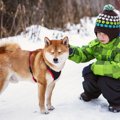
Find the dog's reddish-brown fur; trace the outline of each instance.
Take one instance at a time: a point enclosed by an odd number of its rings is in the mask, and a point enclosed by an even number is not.
[[[31,52],[22,50],[17,44],[6,44],[1,46],[0,49],[0,92],[2,92],[10,81],[15,81],[18,75],[21,79],[26,80],[28,80],[33,77],[31,76],[33,75],[36,80],[38,84],[39,102],[40,109],[42,113],[48,113],[48,112],[45,108],[45,94],[47,91],[47,96],[46,100],[47,104],[47,108],[50,110],[53,110],[54,108],[51,104],[51,98],[52,92],[54,88],[55,84],[55,82],[51,76],[47,69],[47,65],[48,66],[56,71],[60,70],[63,67],[58,68],[54,62],[53,65],[51,61],[49,61],[49,57],[47,57],[47,55],[51,57],[59,58],[59,56],[63,55],[63,57],[66,56],[65,59],[68,56],[68,42],[66,45],[66,41],[69,39],[65,37],[63,40],[51,40],[51,41],[47,38],[46,37],[45,48],[43,49],[39,49]],[[32,75],[29,68],[31,65],[32,73]],[[60,65],[64,66],[65,60],[64,60],[62,64]],[[54,50],[54,54],[50,52]]]

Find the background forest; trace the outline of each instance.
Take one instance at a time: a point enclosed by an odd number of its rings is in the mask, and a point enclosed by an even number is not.
[[[16,35],[25,30],[25,28],[31,25],[39,25],[52,29],[61,29],[66,31],[66,27],[67,23],[74,24],[80,23],[80,19],[87,16],[92,17],[97,15],[102,9],[104,5],[109,3],[113,5],[119,10],[120,10],[120,0],[0,0],[0,38]]]

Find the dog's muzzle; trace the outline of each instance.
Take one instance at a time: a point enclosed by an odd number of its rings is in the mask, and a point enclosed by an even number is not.
[[[58,63],[58,58],[54,58],[53,61],[54,63]]]

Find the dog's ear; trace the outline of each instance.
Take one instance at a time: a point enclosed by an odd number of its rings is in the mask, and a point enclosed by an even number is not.
[[[63,44],[67,46],[69,45],[69,40],[67,36],[66,35],[63,39]]]
[[[46,46],[50,45],[50,41],[48,37],[46,37],[44,38],[45,46]]]

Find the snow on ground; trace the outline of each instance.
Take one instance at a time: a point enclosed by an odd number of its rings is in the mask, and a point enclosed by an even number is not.
[[[6,90],[0,95],[0,120],[119,120],[120,118],[120,113],[113,113],[109,112],[107,107],[108,105],[107,101],[104,99],[102,95],[97,99],[89,102],[86,102],[79,100],[79,96],[82,91],[83,93],[82,83],[83,79],[81,74],[83,67],[89,64],[90,63],[85,63],[77,64],[69,60],[67,60],[60,79],[56,84],[53,94],[53,96],[52,101],[55,108],[55,110],[46,115],[41,114],[39,110],[38,101],[37,84],[35,84],[28,82],[20,82],[16,84],[14,84],[10,83]],[[91,40],[95,38],[94,31],[93,33],[94,26],[95,18],[94,18],[90,20],[87,18],[80,21],[84,25],[83,27],[79,24],[75,26],[76,25],[68,25],[68,28],[70,31],[65,32],[53,30],[50,30],[46,28],[39,26],[32,26],[18,36],[13,37],[5,38],[1,40],[2,42],[6,41],[6,40],[11,42],[13,41],[17,41],[23,49],[28,50],[33,50],[37,48],[42,48],[44,45],[43,39],[46,36],[52,39],[55,38],[59,39],[66,35],[69,37],[70,43],[70,44],[78,46],[81,46],[87,44]]]

